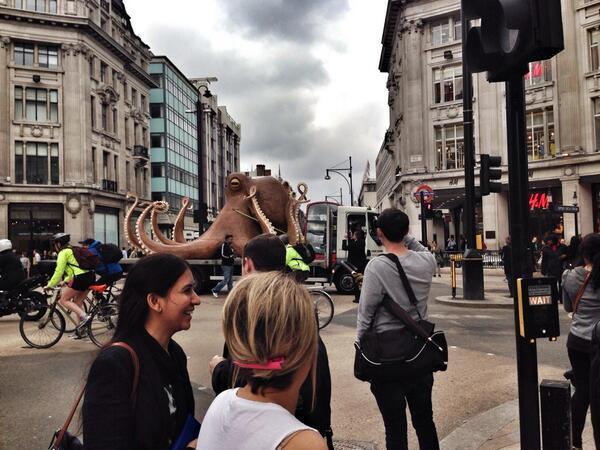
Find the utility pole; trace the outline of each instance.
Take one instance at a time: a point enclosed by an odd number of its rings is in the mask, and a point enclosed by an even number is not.
[[[469,27],[469,21],[464,13],[465,9],[463,4],[461,17],[462,25],[462,36],[463,54],[462,58],[463,80],[463,127],[464,133],[464,159],[465,185],[464,228],[467,246],[463,259],[463,298],[470,300],[484,300],[484,293],[483,260],[482,256],[476,248],[476,235],[477,225],[475,219],[476,194],[475,189],[475,154],[473,132],[472,77],[465,51]]]

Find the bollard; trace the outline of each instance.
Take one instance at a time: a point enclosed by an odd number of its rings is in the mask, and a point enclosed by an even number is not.
[[[452,256],[451,259],[451,282],[452,298],[456,298],[456,265],[455,260]]]
[[[543,380],[540,385],[541,414],[542,418],[542,438],[544,450],[572,450],[571,419],[571,398],[570,383],[567,381]]]

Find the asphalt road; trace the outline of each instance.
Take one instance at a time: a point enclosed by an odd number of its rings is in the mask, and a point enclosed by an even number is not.
[[[53,430],[62,423],[97,351],[89,341],[75,341],[65,338],[49,350],[28,349],[18,334],[18,321],[12,317],[0,318],[0,444],[0,449],[39,450],[47,448]],[[513,310],[468,309],[438,304],[431,301],[428,317],[447,333],[450,350],[449,371],[436,375],[434,390],[434,413],[440,439],[474,415],[517,397]],[[328,348],[333,383],[332,418],[335,438],[341,441],[371,443],[384,449],[384,434],[382,422],[368,385],[355,380],[352,374],[353,350],[357,307],[348,296],[335,296],[336,314],[332,322],[321,334]],[[203,297],[203,303],[195,311],[191,330],[174,336],[188,354],[188,365],[196,399],[196,416],[201,419],[212,398],[207,363],[211,356],[220,352],[223,342],[220,327],[220,316],[223,298]],[[561,313],[561,329],[564,335],[556,342],[538,341],[539,377],[559,379],[568,364],[565,347],[569,321],[566,313]],[[449,294],[449,287],[434,282],[431,298]],[[414,434],[410,433],[411,448],[415,448]]]

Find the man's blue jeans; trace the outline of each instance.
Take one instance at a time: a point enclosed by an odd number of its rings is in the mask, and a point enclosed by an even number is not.
[[[233,283],[233,272],[234,266],[222,266],[223,276],[223,280],[218,283],[213,290],[215,293],[219,293],[226,284],[228,288],[228,292],[232,291]]]

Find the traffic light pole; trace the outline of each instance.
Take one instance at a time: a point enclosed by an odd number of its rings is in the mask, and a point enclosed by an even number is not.
[[[516,71],[506,83],[507,136],[508,150],[509,200],[509,228],[512,241],[512,257],[513,279],[509,280],[513,286],[518,382],[521,448],[529,450],[540,450],[540,420],[538,386],[537,353],[535,340],[527,341],[519,335],[518,299],[515,279],[531,276],[528,265],[531,259],[528,249],[528,234],[527,229],[529,222],[528,189],[528,157],[526,143],[526,134],[524,81],[522,72]]]
[[[463,298],[470,300],[484,300],[483,258],[476,248],[476,234],[475,211],[476,196],[475,189],[475,157],[473,131],[472,82],[472,76],[469,68],[464,45],[467,41],[469,23],[464,13],[465,9],[463,3],[461,22],[462,20],[462,31],[463,53],[462,61],[463,77],[463,114],[464,146],[465,196],[464,218],[465,224],[464,228],[467,242],[467,248],[463,257],[464,261],[463,268]]]
[[[427,225],[426,210],[424,196],[424,192],[420,191],[420,195],[421,217],[421,225],[422,241],[422,245],[427,246]]]

